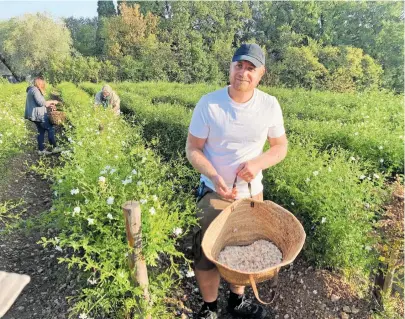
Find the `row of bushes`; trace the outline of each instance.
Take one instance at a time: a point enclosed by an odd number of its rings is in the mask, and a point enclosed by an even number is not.
[[[367,274],[373,269],[377,260],[372,248],[376,239],[371,236],[372,225],[384,197],[383,185],[384,177],[380,172],[369,168],[370,164],[367,158],[361,161],[352,159],[355,155],[352,151],[344,150],[335,146],[325,151],[319,150],[313,142],[307,141],[296,134],[290,134],[289,154],[281,164],[267,170],[264,175],[265,198],[273,200],[289,209],[303,221],[308,237],[304,252],[307,258],[322,266],[343,269],[349,272]],[[156,84],[149,94],[137,85],[120,84],[116,86],[121,99],[123,108],[133,114],[134,120],[143,126],[143,137],[151,140],[158,136],[160,142],[154,146],[167,158],[183,158],[187,129],[191,116],[191,108],[171,103],[153,103],[151,96],[157,97],[160,85]],[[186,86],[182,86],[181,95],[193,94]],[[90,84],[82,84],[82,87],[91,92],[95,88]]]
[[[60,234],[53,238],[42,238],[42,245],[54,245],[60,261],[84,271],[82,289],[73,299],[73,314],[81,314],[93,317],[112,318],[144,318],[148,312],[154,318],[172,318],[169,306],[165,304],[164,298],[175,288],[176,279],[181,271],[188,271],[188,264],[182,253],[177,250],[176,243],[196,222],[194,215],[194,202],[189,194],[183,191],[182,186],[185,182],[181,172],[184,166],[179,163],[163,163],[150,149],[146,148],[137,128],[130,126],[111,112],[102,108],[93,108],[92,97],[68,83],[62,83],[57,88],[61,94],[69,122],[64,131],[65,149],[60,158],[61,164],[57,167],[49,168],[45,162],[37,169],[52,179],[55,198],[52,211],[48,217],[55,224]],[[141,203],[143,252],[149,271],[150,292],[153,304],[149,305],[142,298],[142,289],[132,286],[126,257],[130,251],[125,234],[125,228],[121,205],[128,200],[136,200]]]
[[[5,164],[7,160],[18,153],[22,152],[24,148],[22,146],[28,144],[28,132],[23,118],[26,84],[24,83],[16,85],[6,84],[0,83],[0,89],[2,93],[0,97],[0,168]]]

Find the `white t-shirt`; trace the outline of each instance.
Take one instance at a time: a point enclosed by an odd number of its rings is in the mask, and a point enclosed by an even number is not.
[[[228,86],[202,97],[195,107],[189,128],[189,132],[195,137],[207,139],[203,149],[204,154],[214,167],[219,175],[223,178],[228,187],[231,189],[236,175],[236,171],[240,164],[257,157],[262,154],[264,145],[268,137],[276,138],[282,136],[285,132],[281,108],[276,98],[255,88],[252,98],[247,103],[237,103],[231,99],[228,93]],[[237,182],[238,198],[250,197],[247,183],[239,177]],[[262,171],[251,182],[253,196],[263,191],[262,178]],[[208,177],[201,175],[201,181],[204,181],[206,186],[215,189],[213,184]]]

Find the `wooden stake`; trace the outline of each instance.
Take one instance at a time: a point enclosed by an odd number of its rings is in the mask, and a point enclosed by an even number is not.
[[[134,248],[134,252],[129,254],[128,257],[129,264],[133,280],[143,288],[144,299],[148,302],[150,301],[150,298],[148,290],[148,277],[146,264],[142,252],[141,211],[140,207],[139,202],[135,201],[127,201],[123,206],[123,211],[126,227],[126,233],[128,242],[131,248]],[[145,318],[149,319],[152,317],[149,315]]]

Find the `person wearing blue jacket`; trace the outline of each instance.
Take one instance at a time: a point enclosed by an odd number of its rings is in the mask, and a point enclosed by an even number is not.
[[[25,109],[25,118],[35,123],[38,131],[37,139],[38,143],[38,151],[39,155],[47,155],[53,153],[57,153],[61,151],[57,146],[54,128],[48,117],[47,108],[51,108],[52,110],[56,110],[56,104],[58,104],[58,100],[52,100],[46,101],[44,96],[46,83],[43,77],[39,76],[34,79],[33,84],[26,89],[27,95]],[[48,138],[49,142],[52,146],[52,152],[45,150],[45,132],[48,132]]]

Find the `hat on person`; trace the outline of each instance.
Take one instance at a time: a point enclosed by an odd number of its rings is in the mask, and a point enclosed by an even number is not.
[[[254,67],[259,67],[263,65],[265,65],[265,57],[264,53],[258,44],[242,44],[235,52],[235,53],[232,59],[232,62],[240,61],[245,60],[250,62],[256,66]]]

